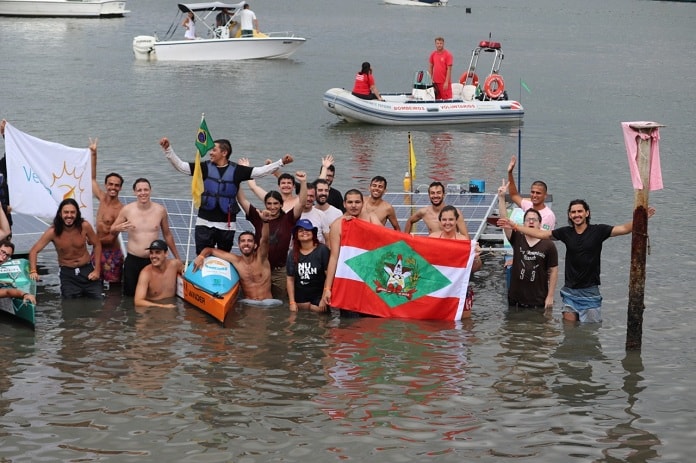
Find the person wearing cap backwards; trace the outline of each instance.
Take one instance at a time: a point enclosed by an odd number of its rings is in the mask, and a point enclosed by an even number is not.
[[[244,231],[238,237],[238,245],[241,255],[237,255],[215,248],[205,247],[194,260],[194,272],[199,270],[202,266],[205,258],[211,255],[230,262],[237,271],[244,296],[239,302],[251,305],[264,306],[273,306],[282,304],[281,300],[273,298],[271,291],[271,269],[269,259],[269,221],[273,218],[269,210],[258,211],[262,222],[260,239],[257,243],[253,231]]]
[[[158,239],[151,243],[147,249],[149,252],[150,264],[143,268],[139,275],[134,297],[135,306],[139,306],[169,308],[174,308],[177,306],[172,303],[162,303],[154,302],[164,299],[174,297],[176,292],[177,279],[177,274],[183,273],[184,267],[183,263],[177,259],[167,259],[168,247],[165,241]]]
[[[300,309],[308,309],[315,312],[325,312],[327,307],[322,298],[323,290],[330,253],[328,248],[318,240],[318,229],[307,219],[299,219],[293,229],[293,245],[288,255],[286,268],[287,276],[287,289],[290,311],[296,311]]]

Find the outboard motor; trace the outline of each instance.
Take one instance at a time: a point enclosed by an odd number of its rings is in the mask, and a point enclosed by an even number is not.
[[[132,47],[133,47],[133,51],[137,60],[147,60],[156,59],[154,45],[157,39],[153,36],[148,36],[142,35],[134,37]]]

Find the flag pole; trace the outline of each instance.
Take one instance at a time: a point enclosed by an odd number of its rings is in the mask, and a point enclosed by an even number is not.
[[[186,251],[186,257],[185,266],[188,267],[189,261],[190,246],[191,240],[193,222],[194,206],[194,200],[192,197],[191,204],[189,220],[188,233]],[[201,125],[204,119],[204,113],[202,113],[201,120]]]

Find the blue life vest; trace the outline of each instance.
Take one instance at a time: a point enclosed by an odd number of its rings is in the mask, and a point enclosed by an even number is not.
[[[210,210],[214,210],[217,205],[221,210],[227,212],[231,210],[236,201],[236,196],[238,188],[234,181],[235,165],[230,163],[221,179],[219,169],[210,161],[206,161],[208,172],[207,178],[204,181],[204,190],[201,196],[201,209]]]

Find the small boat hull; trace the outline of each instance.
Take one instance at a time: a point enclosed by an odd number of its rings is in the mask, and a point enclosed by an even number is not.
[[[0,16],[46,17],[121,17],[128,13],[125,0],[0,0]]]
[[[29,262],[25,259],[12,259],[0,266],[0,288],[16,288],[33,295],[37,294],[35,281],[29,278]],[[35,323],[35,305],[25,301],[21,298],[0,298],[0,311],[5,312],[34,327]]]
[[[216,257],[207,257],[201,269],[193,273],[193,262],[189,265],[183,276],[178,278],[177,295],[222,323],[225,319],[228,313],[235,305],[240,288],[239,275],[230,263]]]
[[[383,0],[387,4],[406,6],[424,6],[428,7],[439,6],[446,6],[449,0]]]
[[[524,110],[520,102],[509,100],[480,101],[473,99],[469,101],[461,99],[449,100],[414,100],[410,93],[396,94],[381,94],[385,101],[371,100],[364,100],[353,96],[351,92],[341,88],[332,88],[325,92],[323,99],[323,105],[330,112],[349,122],[358,122],[381,125],[426,125],[507,122],[519,122],[523,118]]]

